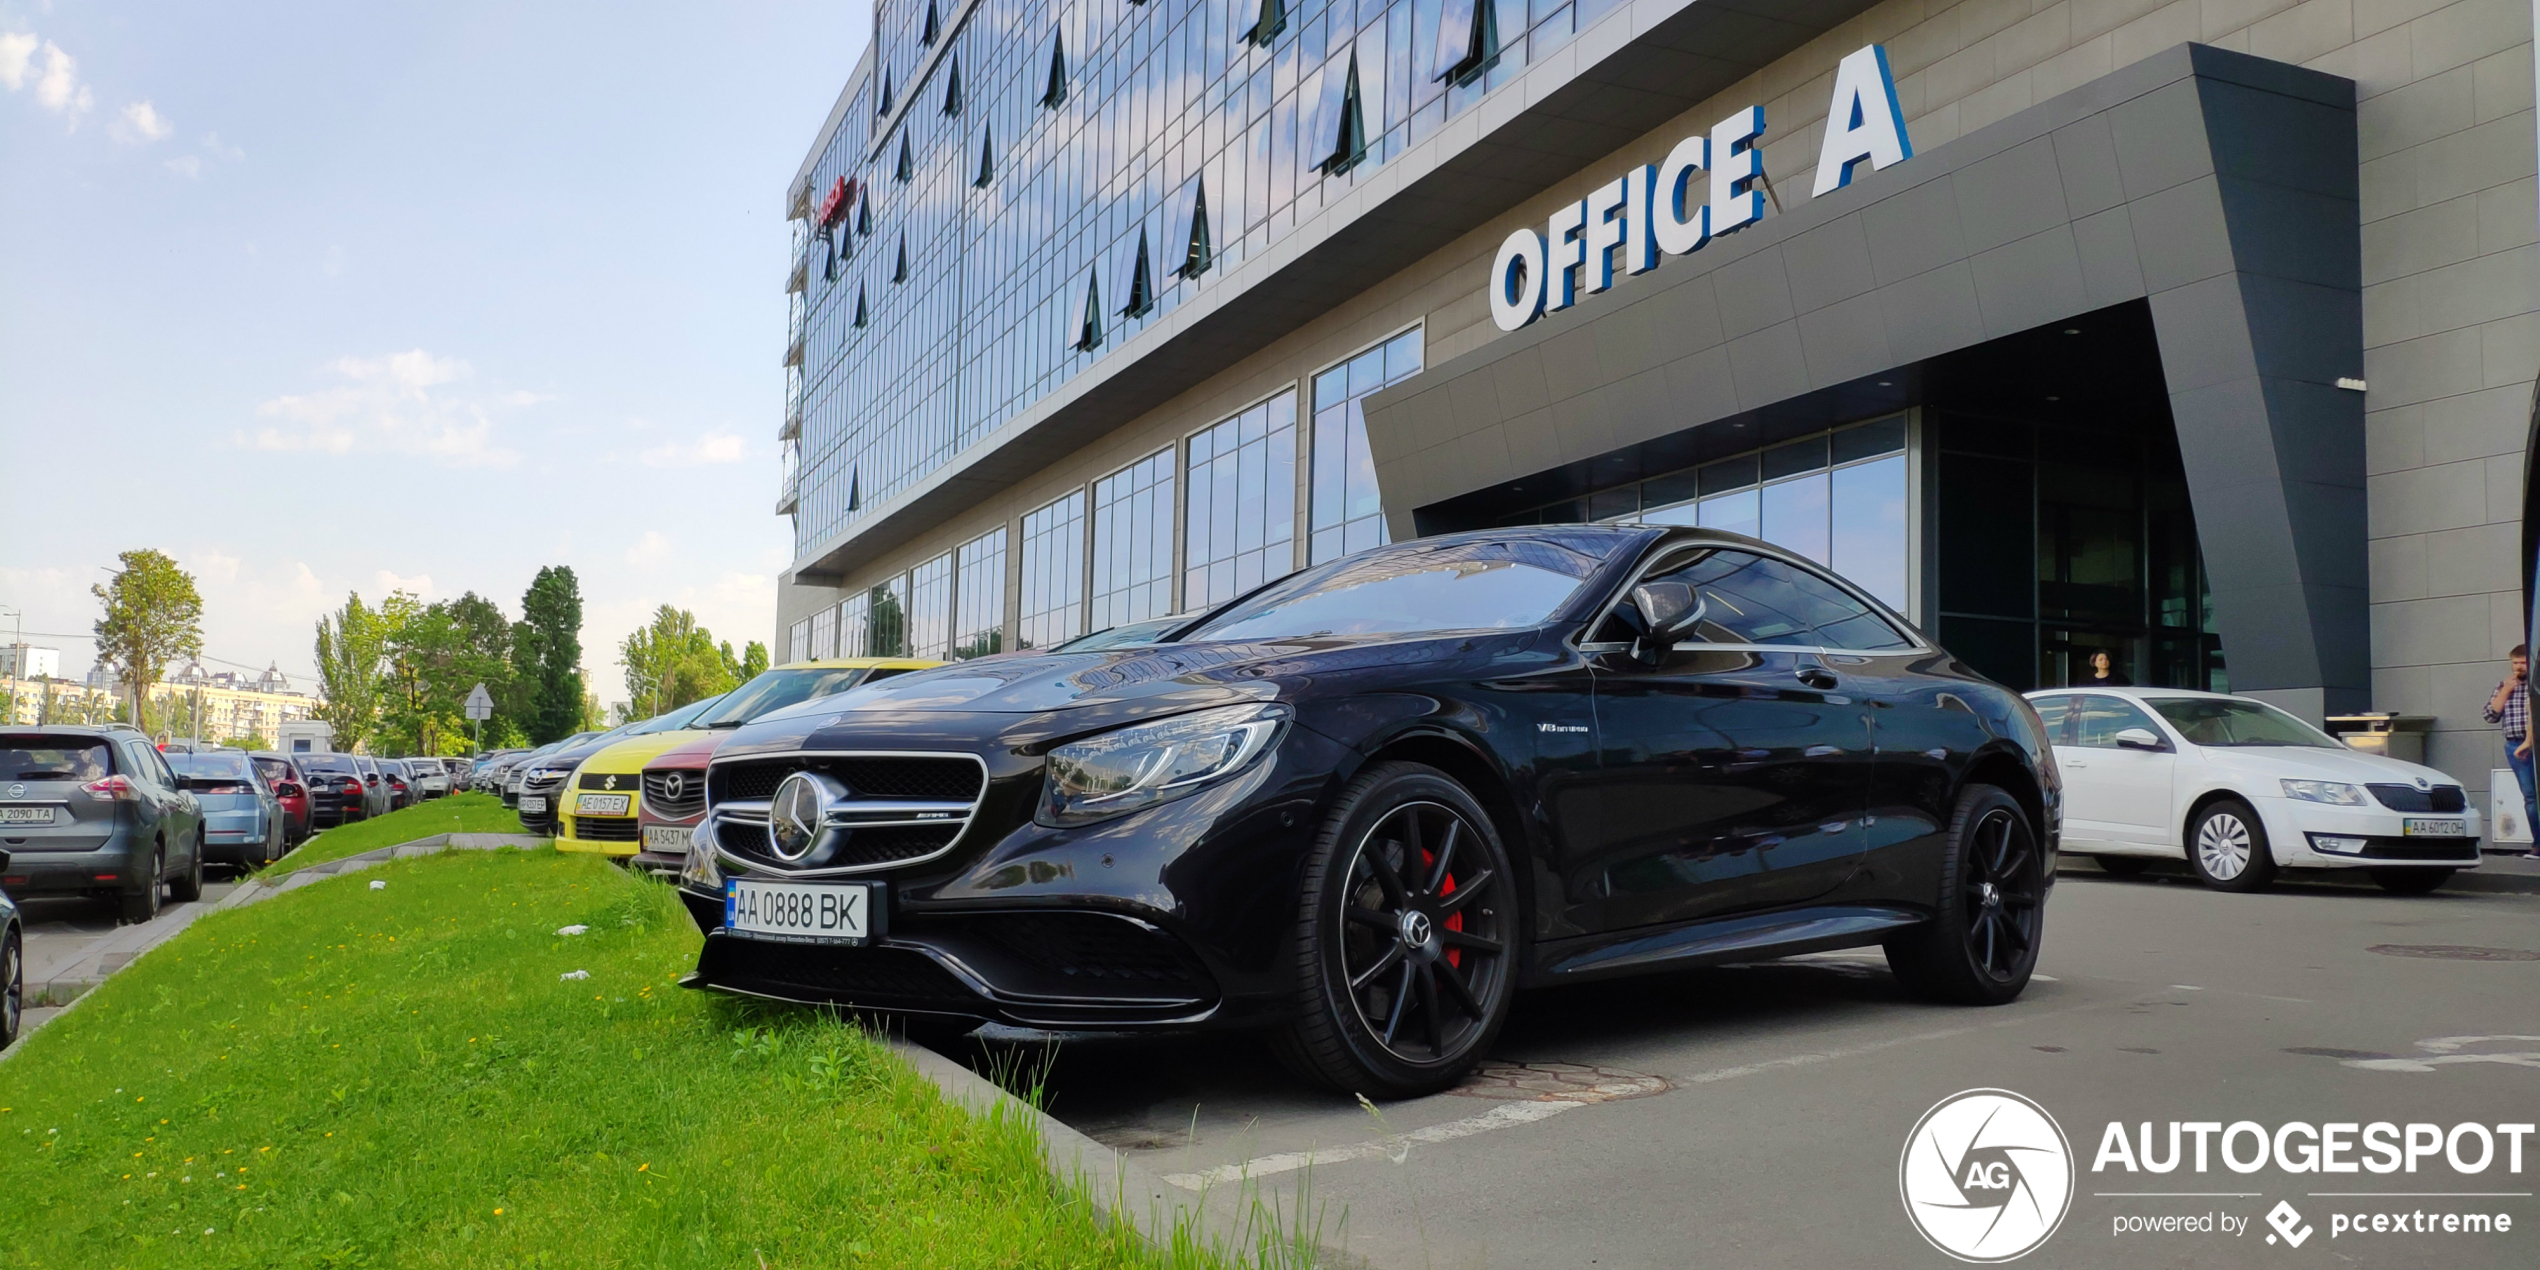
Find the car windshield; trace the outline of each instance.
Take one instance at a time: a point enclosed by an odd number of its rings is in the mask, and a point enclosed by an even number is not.
[[[723,698],[717,708],[704,715],[691,726],[714,729],[737,727],[773,711],[819,697],[825,697],[853,686],[863,671],[859,668],[788,667],[766,670]]]
[[[2203,746],[2226,747],[2257,747],[2344,748],[2339,742],[2284,711],[2255,700],[2193,697],[2152,697],[2145,701],[2191,743]]]
[[[165,756],[173,770],[181,776],[209,780],[244,781],[247,777],[247,761],[244,756],[231,754],[181,753],[170,753]]]
[[[1183,641],[1245,641],[1526,627],[1546,621],[1602,562],[1597,558],[1551,540],[1520,538],[1469,540],[1375,550],[1302,572],[1234,605],[1183,637]]]
[[[302,770],[315,772],[349,773],[357,770],[357,766],[343,756],[313,754],[300,756],[298,760]]]
[[[725,697],[717,695],[675,709],[635,725],[626,732],[629,736],[654,734],[661,732],[685,729],[694,726],[694,721],[711,711]]]
[[[1058,645],[1049,650],[1054,653],[1099,651],[1151,645],[1167,632],[1192,620],[1192,614],[1184,613],[1146,621],[1123,624],[1077,638]]]
[[[295,779],[290,764],[283,760],[256,758],[252,760],[259,771],[270,783]]]
[[[0,781],[94,781],[110,774],[108,746],[102,741],[73,737],[18,734],[0,736]]]

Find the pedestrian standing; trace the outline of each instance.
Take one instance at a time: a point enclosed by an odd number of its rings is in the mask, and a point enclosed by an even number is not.
[[[2503,734],[2509,765],[2519,783],[2525,814],[2525,830],[2540,839],[2540,829],[2534,829],[2535,807],[2534,745],[2532,740],[2528,648],[2518,643],[2508,654],[2510,673],[2492,695],[2482,714],[2490,722],[2498,725]]]

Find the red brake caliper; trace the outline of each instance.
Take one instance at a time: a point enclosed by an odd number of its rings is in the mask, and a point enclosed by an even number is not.
[[[1457,887],[1451,871],[1441,884],[1440,893],[1441,898],[1453,895]],[[1462,915],[1458,912],[1449,916],[1444,923],[1444,929],[1461,932],[1463,928]],[[1460,969],[1461,949],[1449,948],[1446,953],[1446,958],[1450,965]],[[1423,870],[1434,865],[1435,857],[1433,853],[1424,849],[1422,853]]]

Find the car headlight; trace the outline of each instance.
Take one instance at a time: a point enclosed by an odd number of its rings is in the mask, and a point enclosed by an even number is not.
[[[2363,791],[2355,785],[2337,782],[2310,780],[2285,779],[2280,782],[2285,796],[2292,799],[2341,806],[2358,807],[2368,805]]]
[[[706,890],[719,893],[723,888],[723,878],[714,856],[711,833],[712,819],[702,819],[692,830],[681,872],[681,882]]]
[[[1043,803],[1037,818],[1043,825],[1068,826],[1092,823],[1183,797],[1244,769],[1273,743],[1291,713],[1284,705],[1262,704],[1216,708],[1130,726],[1057,747],[1050,752]]]

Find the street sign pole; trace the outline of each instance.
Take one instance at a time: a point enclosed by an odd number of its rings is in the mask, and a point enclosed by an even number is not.
[[[492,702],[485,686],[481,682],[472,689],[464,704],[465,716],[472,721],[474,757],[481,757],[481,724],[492,712]]]

